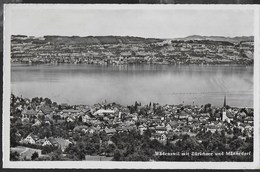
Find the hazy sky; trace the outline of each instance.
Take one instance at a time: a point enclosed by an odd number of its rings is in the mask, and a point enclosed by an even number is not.
[[[78,9],[72,8],[74,9],[45,8],[41,9],[25,8],[19,8],[11,11],[11,16],[5,19],[10,20],[11,25],[10,30],[11,34],[22,34],[35,36],[52,35],[60,35],[69,36],[73,35],[82,36],[105,36],[103,35],[135,36],[157,38],[172,38],[183,37],[196,34],[210,36],[249,36],[253,35],[254,21],[252,10],[208,10],[166,9],[162,10],[148,9],[103,9],[86,9],[82,8]]]

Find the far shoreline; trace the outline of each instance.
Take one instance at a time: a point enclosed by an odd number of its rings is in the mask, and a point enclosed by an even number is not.
[[[252,64],[150,64],[146,63],[140,64],[122,64],[118,65],[100,64],[80,63],[44,63],[36,63],[18,62],[10,62],[11,66],[16,65],[33,66],[40,66],[45,65],[52,66],[69,65],[86,65],[97,66],[106,67],[111,66],[115,67],[126,66],[198,66],[205,67],[209,66],[214,67],[212,66],[221,67],[254,67],[254,63]]]

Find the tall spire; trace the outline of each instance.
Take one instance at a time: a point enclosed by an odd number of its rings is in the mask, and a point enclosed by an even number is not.
[[[226,94],[224,98],[224,103],[223,107],[226,107]]]

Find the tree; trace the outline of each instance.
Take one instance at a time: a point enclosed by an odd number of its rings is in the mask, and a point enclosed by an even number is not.
[[[147,110],[145,108],[141,108],[139,114],[140,115],[147,115]]]
[[[37,153],[36,151],[32,154],[31,159],[32,160],[34,160],[39,157],[38,151]]]
[[[52,146],[46,146],[48,145],[44,146],[42,150],[42,154],[47,154],[53,151],[53,150]]]
[[[149,139],[150,138],[152,134],[150,129],[149,128],[148,126],[147,130],[144,131],[144,135],[146,139],[147,137]]]
[[[15,97],[11,92],[11,107],[14,105]]]
[[[190,138],[191,137],[187,134],[184,134],[182,137],[183,142],[184,141]]]
[[[135,108],[132,104],[132,106],[127,106],[127,107],[129,110],[131,114],[135,112]]]
[[[10,151],[10,161],[18,161],[20,157],[19,153],[15,151]]]
[[[133,152],[135,153],[131,154],[128,156],[126,158],[127,161],[149,161],[149,157],[141,152]]]
[[[108,154],[110,154],[114,152],[115,148],[116,148],[114,144],[109,144],[107,147],[106,151],[104,151]]]
[[[223,130],[221,130],[221,136],[222,138],[225,137],[225,131]]]
[[[116,161],[118,161],[122,160],[123,156],[123,154],[121,150],[117,149],[116,149],[114,153],[114,157],[112,158]]]
[[[39,104],[40,103],[40,99],[38,97],[34,97],[34,99],[33,97],[31,101],[32,103],[33,104]]]
[[[78,122],[82,122],[82,116],[79,116],[78,121]]]
[[[17,146],[20,138],[17,134],[17,129],[12,127],[11,125],[10,136],[10,141],[11,147],[13,147]]]
[[[239,150],[237,149],[241,147],[244,146],[245,142],[244,144],[244,141],[238,138],[236,139],[234,139],[230,144],[230,146],[231,150],[236,151],[234,150]]]
[[[109,140],[109,138],[105,131],[104,130],[100,132],[99,135],[100,139],[104,142]]]
[[[212,134],[212,133],[209,129],[205,134],[205,138],[210,138]]]
[[[137,111],[138,105],[137,101],[135,101],[135,106],[134,107],[135,111]]]
[[[58,106],[57,102],[53,102],[52,105],[52,106],[57,107]]]
[[[60,149],[58,149],[54,151],[51,157],[51,160],[61,160],[62,150]]]
[[[233,134],[238,136],[241,135],[241,130],[239,128],[235,127],[233,129]]]
[[[45,104],[50,106],[51,104],[52,106],[52,102],[49,98],[45,98],[44,100]]]

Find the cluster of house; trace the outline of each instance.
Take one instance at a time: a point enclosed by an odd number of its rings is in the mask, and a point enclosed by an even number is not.
[[[17,37],[11,41],[11,58],[12,62],[39,63],[76,63],[97,64],[106,65],[111,64],[111,65],[134,64],[187,64],[225,64],[229,63],[236,64],[252,64],[253,60],[254,43],[250,41],[237,44],[223,44],[216,41],[215,43],[209,43],[197,41],[181,41],[163,40],[156,43],[144,44],[112,44],[98,45],[71,44],[68,42],[65,44],[56,44],[53,42],[46,42],[41,40],[45,38]],[[35,43],[36,39],[40,42]]]
[[[166,105],[162,106],[155,102],[153,105],[137,106],[135,112],[131,113],[128,108],[114,103],[106,104],[108,103],[96,104],[92,106],[81,105],[77,105],[72,108],[63,103],[58,109],[58,105],[54,106],[46,106],[44,102],[43,102],[34,109],[30,108],[31,102],[29,99],[24,99],[25,104],[22,106],[20,102],[22,98],[16,97],[11,100],[13,103],[11,107],[21,110],[21,120],[23,124],[30,122],[34,126],[38,126],[44,123],[51,124],[60,123],[81,122],[72,129],[67,131],[70,138],[55,138],[51,137],[42,139],[38,139],[38,137],[30,134],[19,142],[34,144],[43,146],[48,145],[63,145],[62,149],[69,145],[69,143],[74,142],[72,135],[79,132],[86,134],[90,134],[104,132],[109,136],[116,134],[114,133],[126,132],[133,130],[139,131],[141,135],[148,130],[150,130],[151,135],[150,139],[156,139],[159,141],[164,142],[168,139],[174,141],[173,136],[187,134],[192,137],[196,136],[201,130],[210,131],[212,133],[224,131],[226,135],[232,137],[234,128],[238,128],[241,132],[241,139],[246,139],[246,137],[253,137],[253,115],[247,115],[249,114],[253,114],[253,108],[243,108],[243,110],[234,107],[226,109],[226,105],[220,108],[211,107],[212,113],[205,112],[205,107],[201,107],[188,105]],[[145,108],[147,113],[140,115],[140,111]],[[155,110],[159,108],[161,109],[161,114],[156,114]]]
[[[31,133],[21,140],[20,141],[21,144],[26,144],[42,146],[51,146],[59,148],[63,151],[72,143],[70,140],[59,137],[56,138],[52,137],[48,137],[50,138],[45,137],[44,139],[40,139],[38,136]]]

